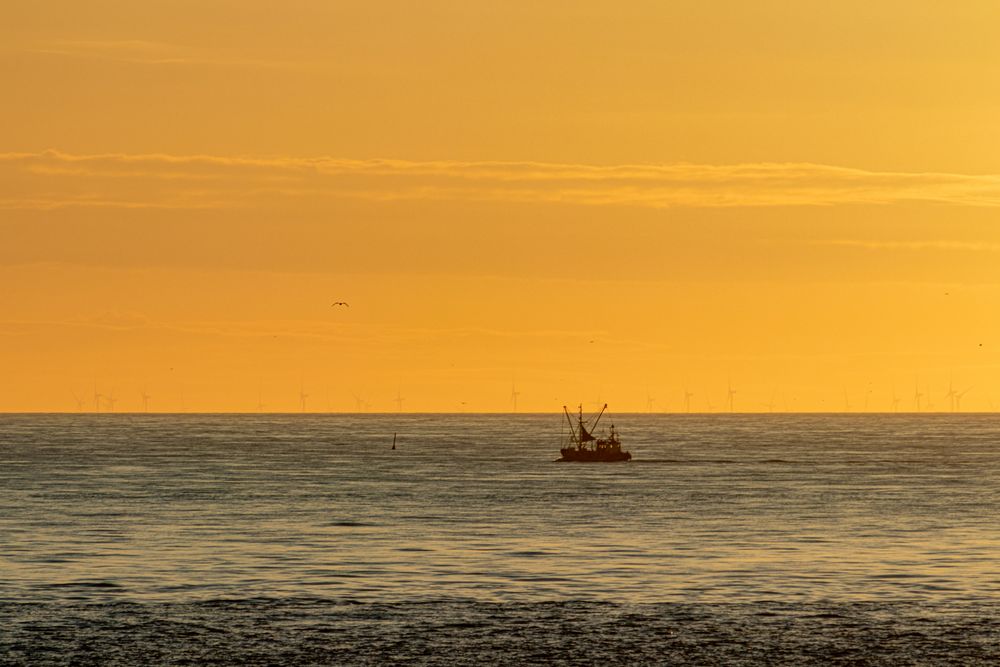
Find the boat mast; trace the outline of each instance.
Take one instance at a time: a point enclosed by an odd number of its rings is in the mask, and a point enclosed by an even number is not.
[[[580,440],[578,439],[574,429],[570,415],[569,415],[567,406],[564,405],[564,412],[566,416],[569,426],[571,442],[575,442],[579,445]]]

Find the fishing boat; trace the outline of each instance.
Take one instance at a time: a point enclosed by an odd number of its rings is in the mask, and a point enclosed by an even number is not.
[[[564,436],[565,447],[561,448],[561,458],[557,461],[572,462],[622,462],[631,460],[631,454],[627,451],[622,451],[618,433],[612,423],[608,434],[600,438],[594,435],[601,418],[607,409],[607,403],[592,420],[584,420],[581,404],[575,425],[565,405],[564,411],[569,427],[568,439]]]

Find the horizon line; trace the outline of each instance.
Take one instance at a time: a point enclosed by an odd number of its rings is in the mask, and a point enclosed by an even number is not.
[[[128,416],[157,415],[161,416],[178,415],[228,415],[319,416],[323,415],[338,416],[352,416],[369,415],[373,416],[474,415],[501,415],[506,416],[563,414],[559,411],[419,411],[389,412],[367,411],[263,411],[200,411],[196,410],[178,411],[101,411],[35,410],[0,410],[0,416],[13,415],[67,415],[94,416],[117,415]],[[628,415],[658,415],[662,416],[705,415],[718,416],[749,415],[947,415],[971,415],[1000,414],[1000,410],[979,410],[961,411],[941,410],[857,411],[829,410],[773,411],[694,411],[620,411],[607,414]]]

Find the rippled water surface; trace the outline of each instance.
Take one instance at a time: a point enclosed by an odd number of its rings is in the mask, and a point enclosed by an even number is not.
[[[557,464],[560,416],[258,415],[0,415],[0,628],[0,661],[120,661],[269,662],[284,657],[293,662],[527,662],[570,661],[731,663],[740,655],[750,662],[923,661],[990,664],[1000,659],[996,623],[1000,587],[1000,419],[990,415],[764,415],[760,416],[618,415],[614,419],[635,459],[628,464]]]

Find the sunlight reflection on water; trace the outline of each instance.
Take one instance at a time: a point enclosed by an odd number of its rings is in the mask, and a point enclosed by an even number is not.
[[[579,599],[635,603],[925,599],[936,602],[996,599],[1000,589],[1000,538],[993,522],[1000,511],[1000,421],[993,416],[828,415],[694,416],[622,415],[615,418],[636,460],[628,464],[556,464],[559,416],[262,415],[0,415],[0,600],[94,598],[178,601],[247,596],[320,596],[383,602],[446,598],[512,602]],[[399,450],[389,450],[393,431],[399,433]]]

